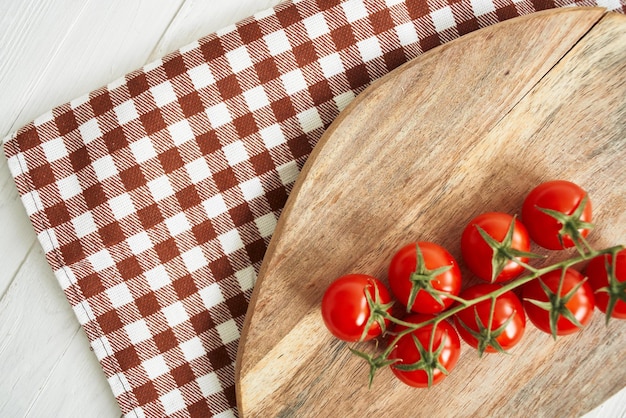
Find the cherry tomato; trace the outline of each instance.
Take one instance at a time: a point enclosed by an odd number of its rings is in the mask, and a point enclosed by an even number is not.
[[[615,278],[618,283],[622,283],[626,282],[626,250],[620,250],[615,258],[615,265],[613,266],[612,258],[610,254],[596,257],[590,261],[585,271],[589,282],[594,291],[596,305],[602,312],[606,313],[609,301],[609,293],[597,290],[608,287],[609,283],[606,266],[609,265],[609,272],[615,267]],[[615,318],[626,319],[626,301],[625,285],[616,286],[614,297],[616,301],[612,312],[611,317]]]
[[[587,199],[585,205],[579,208],[587,194],[582,188],[572,182],[560,180],[555,180],[542,183],[532,190],[525,198],[522,209],[522,219],[527,228],[532,240],[542,247],[553,250],[557,250],[571,247],[575,245],[570,233],[562,230],[564,224],[548,214],[542,212],[539,208],[551,210],[569,216],[574,215],[578,208],[580,213],[575,216],[573,230],[578,232],[583,238],[588,235],[592,216],[591,202]]]
[[[526,319],[522,303],[512,291],[507,291],[496,298],[491,321],[491,326],[488,326],[492,308],[492,303],[491,299],[480,302],[457,313],[454,317],[456,328],[462,339],[471,346],[478,349],[480,354],[484,351],[490,353],[507,350],[516,345],[521,339],[525,331]],[[463,291],[460,297],[466,300],[474,299],[501,289],[502,285],[494,284],[478,284]]]
[[[497,261],[501,270],[499,274],[492,278],[494,251],[480,233],[478,227],[482,228],[489,236],[499,243],[504,243],[506,236],[513,221],[513,233],[508,247],[514,251],[528,253],[530,248],[530,239],[526,228],[522,223],[509,214],[497,212],[490,212],[476,216],[465,228],[461,237],[461,247],[462,255],[469,269],[478,277],[489,282],[501,282],[509,280],[520,274],[525,268],[512,260],[496,252]],[[524,263],[528,262],[528,255],[518,255],[514,257]]]
[[[461,288],[461,274],[458,264],[451,254],[439,245],[429,242],[420,242],[404,245],[392,258],[388,271],[388,279],[392,292],[401,303],[411,311],[421,313],[436,313],[442,311],[453,303],[452,299],[443,294],[435,293],[442,292],[457,295]]]
[[[555,335],[567,335],[581,330],[572,320],[566,317],[571,316],[583,326],[591,320],[595,306],[593,290],[578,271],[568,268],[565,272],[560,293],[558,291],[562,270],[554,270],[524,285],[522,291],[526,313],[531,322],[539,329],[547,333],[553,334],[551,325],[555,326]],[[550,318],[551,312],[536,305],[527,299],[543,302],[548,302],[555,307],[554,318]],[[550,303],[550,298],[542,286],[542,282],[553,296],[560,294],[560,301]],[[577,287],[576,291],[570,293]]]
[[[454,327],[444,320],[438,323],[436,327],[431,351],[429,347],[434,325],[427,325],[419,328],[401,337],[390,354],[389,359],[397,359],[400,361],[391,365],[392,372],[405,384],[415,387],[429,387],[442,381],[454,368],[460,355],[461,350],[459,337]],[[417,324],[432,319],[433,315],[411,314],[403,321]],[[412,364],[424,367],[413,370],[401,370],[405,367],[411,368]],[[404,326],[396,326],[393,333],[408,329]],[[422,365],[418,364],[422,359]]]
[[[386,304],[385,310],[390,313],[391,309],[390,305],[391,299],[390,295],[384,284],[374,277],[362,274],[349,274],[339,278],[329,285],[323,296],[321,306],[322,317],[327,328],[334,336],[344,341],[353,342],[361,340],[366,341],[376,337],[383,333],[379,320],[370,321],[371,311],[365,292],[369,292],[370,298],[382,306]],[[388,319],[384,321],[385,326],[389,323]],[[369,323],[369,328],[365,331]]]

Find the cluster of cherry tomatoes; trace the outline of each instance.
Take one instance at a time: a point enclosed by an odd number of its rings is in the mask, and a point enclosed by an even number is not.
[[[387,279],[391,293],[382,281],[369,275],[349,274],[336,279],[326,290],[321,303],[322,317],[329,331],[338,338],[349,342],[366,341],[388,333],[390,341],[384,352],[376,357],[352,350],[367,359],[372,367],[390,366],[394,374],[407,385],[425,387],[438,383],[453,369],[460,355],[462,339],[481,353],[506,351],[519,342],[524,334],[527,318],[539,329],[554,336],[576,332],[589,322],[596,306],[610,317],[626,319],[626,250],[617,246],[610,251],[593,251],[585,239],[591,227],[591,203],[583,189],[571,182],[559,180],[541,183],[526,196],[521,211],[522,221],[506,213],[492,212],[481,214],[468,223],[461,236],[461,253],[467,268],[485,282],[462,290],[461,271],[457,262],[447,250],[432,242],[414,242],[403,247],[391,258]],[[554,250],[576,247],[580,257],[548,267],[536,268],[529,264],[530,258],[539,257],[530,252],[531,240],[543,248]],[[406,308],[407,315],[400,320],[392,316],[392,295]],[[573,268],[574,262],[590,260],[583,274]],[[529,274],[518,279],[523,271]]]

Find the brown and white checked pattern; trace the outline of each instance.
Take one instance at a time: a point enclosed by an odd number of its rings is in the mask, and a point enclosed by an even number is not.
[[[6,139],[5,150],[24,205],[57,278],[89,338],[123,412],[129,416],[235,416],[234,366],[237,344],[255,277],[278,217],[299,170],[326,127],[349,102],[373,80],[423,52],[466,33],[506,19],[544,9],[572,5],[598,5],[626,13],[626,0],[569,2],[538,0],[404,0],[302,0],[282,5],[221,30],[85,96],[50,111]]]

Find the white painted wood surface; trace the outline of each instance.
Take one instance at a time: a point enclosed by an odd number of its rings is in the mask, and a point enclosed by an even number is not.
[[[278,4],[280,0],[120,0],[101,1],[88,0],[0,0],[0,138],[52,108],[101,86],[148,62],[218,29],[258,11]],[[121,413],[89,344],[47,263],[20,201],[3,154],[0,158],[0,346],[0,417],[117,417]],[[587,417],[626,417],[626,389],[591,413]]]

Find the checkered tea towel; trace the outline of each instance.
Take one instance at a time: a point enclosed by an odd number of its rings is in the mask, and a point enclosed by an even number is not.
[[[87,335],[123,412],[129,417],[188,416],[236,416],[234,362],[247,305],[264,252],[293,183],[312,148],[333,119],[370,82],[425,51],[464,34],[510,18],[548,8],[576,5],[599,5],[618,12],[626,12],[626,0],[460,0],[300,0],[283,4],[216,32],[84,96],[49,111],[4,140],[9,166],[47,259]]]

